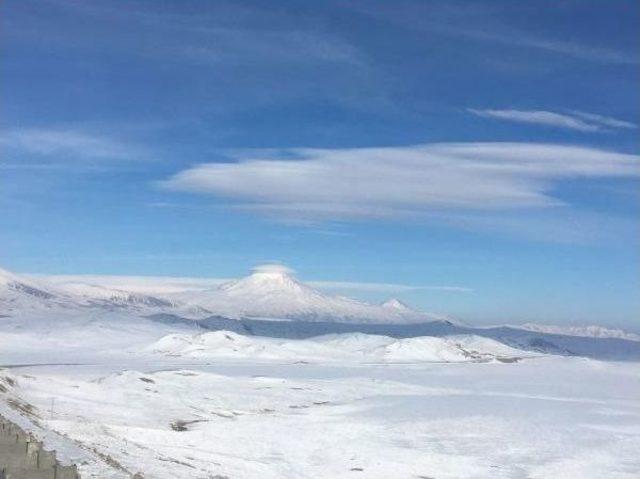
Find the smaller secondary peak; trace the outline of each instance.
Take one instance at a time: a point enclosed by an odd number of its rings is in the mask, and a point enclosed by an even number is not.
[[[382,307],[392,309],[403,311],[411,311],[411,308],[396,298],[390,298],[381,305]]]

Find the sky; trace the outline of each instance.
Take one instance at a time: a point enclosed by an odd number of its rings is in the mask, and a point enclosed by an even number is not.
[[[24,273],[202,277],[226,278],[243,276],[257,263],[280,262],[296,270],[298,277],[364,300],[381,301],[393,295],[415,307],[482,324],[531,321],[640,327],[640,44],[640,4],[635,1],[361,1],[321,2],[179,1],[11,0],[0,3],[0,266]]]

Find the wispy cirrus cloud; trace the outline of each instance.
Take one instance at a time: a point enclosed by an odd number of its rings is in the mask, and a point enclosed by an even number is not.
[[[82,162],[91,165],[107,162],[138,160],[148,158],[148,152],[144,148],[119,139],[74,129],[38,128],[26,128],[24,129],[11,129],[0,135],[0,144],[11,156],[21,158],[27,157],[26,161],[14,161],[9,165],[14,168],[51,168],[71,163]]]
[[[206,163],[183,170],[160,184],[170,190],[213,195],[231,199],[234,207],[255,211],[278,219],[319,221],[366,218],[408,218],[440,212],[507,211],[555,206],[565,204],[550,192],[560,180],[579,178],[640,177],[640,156],[595,148],[538,143],[505,143],[439,143],[397,147],[339,149],[321,149],[299,148],[250,152],[243,152],[230,163]]]
[[[506,28],[501,32],[489,32],[482,30],[478,30],[459,28],[444,28],[440,31],[473,39],[499,43],[512,46],[540,50],[581,60],[607,64],[634,65],[640,64],[640,57],[635,50],[627,51],[612,49],[536,36],[522,31],[511,30]]]
[[[570,113],[563,113],[541,110],[490,109],[477,109],[469,108],[467,111],[477,116],[515,122],[536,124],[585,132],[597,132],[608,131],[613,128],[618,129],[633,129],[638,128],[636,124],[630,122],[595,114],[578,111],[574,111]]]
[[[435,33],[441,35],[512,48],[541,52],[577,60],[603,64],[624,65],[640,65],[640,55],[632,43],[625,47],[620,45],[602,46],[586,41],[574,41],[540,31],[529,29],[517,28],[514,21],[509,22],[504,20],[510,18],[510,12],[516,11],[518,16],[527,14],[527,8],[536,9],[526,4],[503,4],[496,2],[421,2],[405,3],[400,6],[374,2],[365,6],[357,4],[350,6],[364,14],[372,16],[418,31]]]
[[[99,20],[101,26],[108,25],[117,29],[124,27],[122,39],[110,39],[109,46],[123,49],[128,52],[169,61],[183,61],[222,67],[240,66],[253,68],[276,64],[303,65],[328,63],[328,65],[362,63],[363,59],[361,52],[343,37],[322,28],[316,23],[300,22],[298,17],[285,9],[277,9],[241,5],[236,2],[218,2],[180,11],[161,5],[131,5],[126,9],[106,3],[80,2],[49,0],[48,4],[68,13],[79,15],[89,21]],[[137,31],[141,30],[154,35],[155,43],[154,48],[148,48],[145,43],[135,44],[128,40],[132,26]],[[90,43],[100,45],[101,41],[95,39]]]
[[[575,110],[570,113],[575,116],[583,119],[590,122],[608,127],[624,129],[637,129],[638,125],[634,123],[614,118],[596,114]]]
[[[362,56],[355,47],[340,39],[331,37],[317,32],[301,30],[275,31],[258,31],[247,29],[218,28],[200,31],[211,39],[205,46],[188,46],[183,48],[182,53],[185,59],[190,61],[221,66],[246,65],[271,64],[289,64],[306,65],[323,63],[332,64],[342,63],[357,64],[363,61]]]

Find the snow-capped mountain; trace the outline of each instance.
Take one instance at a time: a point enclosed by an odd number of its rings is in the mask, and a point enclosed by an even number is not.
[[[391,322],[422,322],[437,319],[429,315],[411,310],[407,307],[391,306],[378,306],[343,297],[327,295],[298,281],[289,269],[280,265],[264,265],[254,269],[250,276],[226,283],[217,288],[204,291],[197,291],[178,294],[176,298],[189,304],[200,306],[216,314],[234,317],[271,318],[312,321],[357,322],[384,323]]]

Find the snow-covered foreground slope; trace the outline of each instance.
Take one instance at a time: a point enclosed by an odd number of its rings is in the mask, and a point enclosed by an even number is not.
[[[155,479],[196,479],[212,477],[278,479],[367,477],[373,479],[432,477],[436,478],[635,479],[640,471],[640,387],[638,363],[607,363],[577,358],[545,357],[514,363],[440,363],[364,365],[354,368],[349,361],[320,364],[262,361],[206,361],[172,362],[176,359],[113,361],[103,365],[30,367],[2,371],[0,412],[37,422],[48,434],[48,444],[79,463],[83,478],[106,479],[127,478],[138,472]],[[7,406],[9,399],[20,406],[20,412]]]
[[[137,471],[152,479],[251,478],[440,478],[633,478],[640,472],[640,363],[596,361],[582,358],[528,353],[476,334],[407,337],[403,338],[348,332],[301,339],[281,339],[197,330],[198,321],[162,322],[127,314],[127,310],[85,310],[25,312],[0,319],[0,365],[8,366],[0,372],[0,413],[34,431],[63,458],[79,463],[83,479],[131,478]],[[324,326],[311,323],[224,320],[242,326]],[[569,337],[571,341],[640,346],[632,341]],[[457,328],[450,324],[403,325],[418,331],[422,328]],[[538,333],[516,330],[518,341]],[[369,328],[399,329],[401,325],[365,325]]]

